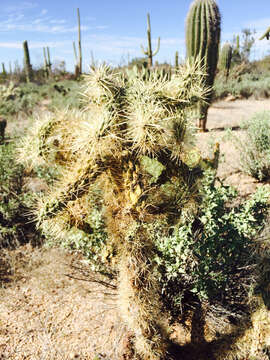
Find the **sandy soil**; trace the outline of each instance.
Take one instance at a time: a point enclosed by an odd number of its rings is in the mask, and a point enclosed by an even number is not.
[[[120,355],[127,337],[127,331],[119,318],[117,311],[117,295],[114,283],[104,285],[101,278],[93,277],[87,266],[79,255],[71,254],[59,249],[33,249],[27,245],[13,251],[1,252],[0,261],[0,359],[21,360],[25,359],[32,360],[105,359],[109,360],[129,359]],[[256,112],[270,109],[270,100],[242,100],[233,102],[219,102],[214,104],[209,111],[208,127],[210,131],[204,134],[198,134],[198,143],[203,152],[207,152],[208,144],[212,142],[220,142],[224,160],[219,163],[218,175],[228,183],[236,185],[244,197],[252,192],[259,184],[251,178],[240,172],[237,151],[224,137],[225,133],[224,128],[233,127],[239,136],[245,136],[238,129],[240,121],[249,117]]]
[[[205,133],[199,133],[197,136],[198,142],[198,146],[201,150],[203,154],[208,155],[210,151],[211,145],[217,142],[220,144],[220,151],[221,155],[217,174],[224,182],[237,188],[241,196],[245,197],[255,191],[261,184],[248,175],[243,173],[241,170],[239,159],[239,151],[234,145],[232,141],[227,138],[226,133],[226,129],[231,128],[234,134],[241,139],[245,139],[245,133],[238,128],[242,121],[248,119],[258,112],[266,111],[270,111],[270,99],[260,100],[251,100],[239,100],[227,102],[225,101],[221,101],[213,104],[209,110],[207,125],[209,132]]]

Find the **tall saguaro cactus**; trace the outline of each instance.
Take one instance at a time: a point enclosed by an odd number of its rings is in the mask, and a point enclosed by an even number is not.
[[[148,66],[151,67],[153,66],[153,56],[155,56],[158,52],[160,48],[160,37],[158,37],[158,41],[157,48],[153,53],[152,49],[151,34],[150,16],[148,12],[147,17],[147,30],[148,46],[146,51],[143,46],[142,44],[141,47],[143,54],[147,56],[148,58]]]
[[[75,76],[76,78],[80,75],[79,70],[79,65],[77,52],[76,47],[75,41],[73,41],[74,59],[75,57]]]
[[[179,55],[178,51],[176,51],[175,56],[175,68],[178,69],[179,65]]]
[[[220,66],[222,70],[225,70],[226,74],[226,82],[227,80],[229,75],[231,63],[232,57],[232,47],[229,43],[225,43],[222,48],[220,56]]]
[[[79,8],[77,8],[78,25],[78,60],[79,74],[83,73],[82,72],[82,56],[81,39],[81,32],[80,19],[80,15]]]
[[[6,64],[2,63],[2,74],[5,75],[6,75],[6,72],[5,65]]]
[[[199,61],[206,74],[205,83],[207,86],[212,87],[214,80],[218,59],[218,51],[220,39],[220,28],[221,18],[218,6],[214,0],[195,0],[191,5],[186,21],[186,45],[187,57]],[[199,127],[202,131],[206,131],[207,111],[208,113],[209,104],[211,100],[211,90],[206,99],[207,103],[201,102],[199,106],[200,117],[199,120]]]
[[[26,76],[26,80],[27,82],[31,82],[33,79],[33,75],[32,66],[30,62],[30,58],[28,46],[27,40],[26,39],[23,43],[24,55],[24,68]]]
[[[52,66],[50,58],[50,54],[49,47],[45,48],[44,46],[43,50],[44,62],[44,72],[46,77],[48,77],[51,73],[51,66]]]

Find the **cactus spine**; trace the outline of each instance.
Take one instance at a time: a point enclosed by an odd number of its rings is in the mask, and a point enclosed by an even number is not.
[[[179,55],[178,51],[176,51],[175,56],[175,68],[178,69],[179,65]]]
[[[31,82],[33,79],[33,75],[32,66],[30,62],[30,58],[28,46],[27,40],[26,39],[23,43],[24,55],[24,68],[26,76],[26,80],[27,82]]]
[[[204,68],[206,74],[205,81],[206,86],[212,87],[214,80],[218,59],[218,52],[220,37],[220,28],[221,18],[218,6],[214,0],[195,0],[191,5],[186,21],[186,49],[188,58],[198,61]],[[209,104],[211,100],[211,92],[210,92],[206,99],[208,104],[202,102],[199,106],[200,119],[199,120],[199,127],[202,131],[206,131],[207,111],[208,113]]]
[[[227,81],[229,74],[231,64],[232,56],[232,47],[229,43],[225,43],[223,47],[222,48],[220,58],[220,68],[226,72],[226,81]]]
[[[153,53],[152,49],[151,34],[150,16],[148,12],[147,17],[147,29],[148,47],[146,51],[143,46],[142,44],[141,47],[143,54],[147,56],[148,58],[148,67],[152,67],[153,65],[153,56],[155,56],[158,52],[160,48],[160,37],[158,37],[158,41],[157,48]]]

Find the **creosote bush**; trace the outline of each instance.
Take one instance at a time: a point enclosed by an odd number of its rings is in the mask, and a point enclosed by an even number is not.
[[[203,100],[208,90],[203,88],[203,78],[201,70],[194,64],[187,64],[185,68],[181,68],[169,79],[154,71],[144,81],[138,75],[127,79],[105,66],[96,69],[86,77],[83,92],[85,103],[84,110],[59,112],[40,119],[35,131],[27,138],[21,151],[23,160],[32,166],[41,160],[47,164],[57,163],[59,174],[49,193],[39,199],[37,213],[37,220],[43,232],[63,244],[82,251],[97,269],[118,277],[118,305],[122,318],[134,336],[135,355],[143,359],[165,359],[168,354],[170,330],[168,320],[171,315],[207,303],[217,305],[226,313],[237,312],[237,307],[230,307],[235,294],[245,300],[243,287],[253,284],[254,279],[248,266],[253,266],[253,260],[246,259],[252,236],[261,229],[268,202],[268,193],[263,190],[243,206],[229,209],[225,204],[233,198],[233,191],[222,186],[214,187],[214,173],[218,160],[218,146],[213,159],[203,159],[194,144],[194,128],[190,119],[198,102]],[[234,291],[228,293],[224,301],[225,284],[235,284]],[[27,145],[33,143],[32,149]]]
[[[268,180],[270,176],[270,112],[268,111],[255,114],[252,118],[242,123],[242,127],[245,131],[245,135],[244,139],[231,135],[233,141],[236,147],[239,149],[241,166],[244,171],[248,174],[252,176],[261,181]]]
[[[257,260],[254,238],[263,228],[266,213],[268,208],[270,189],[262,187],[246,202],[234,207],[229,206],[237,196],[237,192],[232,188],[221,184],[215,186],[215,173],[211,170],[207,170],[202,184],[201,191],[202,200],[197,214],[190,217],[172,229],[166,234],[159,231],[159,226],[155,224],[154,241],[158,251],[155,258],[160,270],[160,281],[163,285],[163,291],[166,296],[167,303],[175,314],[182,313],[197,302],[204,303],[210,302],[224,312],[236,317],[242,312],[248,308],[247,295],[246,289],[252,290],[258,276],[254,270]]]
[[[30,209],[33,203],[33,198],[31,193],[22,191],[22,185],[23,168],[21,164],[17,164],[15,160],[16,147],[15,147],[14,143],[0,145],[0,249],[4,247],[9,247],[11,248],[23,242],[27,241],[27,233],[33,231],[34,225],[30,220]]]

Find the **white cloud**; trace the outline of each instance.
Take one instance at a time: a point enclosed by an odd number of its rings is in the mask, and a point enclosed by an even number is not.
[[[32,9],[37,7],[38,5],[37,3],[25,1],[26,2],[17,3],[19,4],[7,6],[2,9],[4,12],[11,13],[19,12],[24,11],[28,9]]]
[[[248,21],[244,23],[244,27],[247,28],[254,29],[258,32],[266,30],[270,25],[270,19],[269,17],[267,18],[263,18],[255,20]]]
[[[37,49],[42,48],[47,46],[52,48],[56,48],[63,47],[70,45],[70,42],[66,41],[67,42],[60,41],[56,41],[54,42],[28,42],[28,47],[31,49]],[[23,47],[22,43],[20,42],[0,42],[0,48],[17,49],[22,49]]]
[[[66,20],[62,19],[56,20],[58,19],[53,19],[49,21],[51,24],[65,24],[66,22]]]
[[[48,21],[44,21],[44,19],[38,18],[30,22],[11,22],[13,21],[5,22],[0,22],[0,32],[16,31],[35,32],[58,34],[77,32],[78,30],[77,26],[68,26],[64,25],[65,21],[61,21],[59,25],[52,25],[59,23],[58,21],[52,21],[51,25],[52,26],[48,25]],[[91,29],[87,26],[81,26],[81,31],[85,31]]]
[[[48,12],[48,10],[46,9],[42,9],[41,14],[42,15],[46,15]]]

